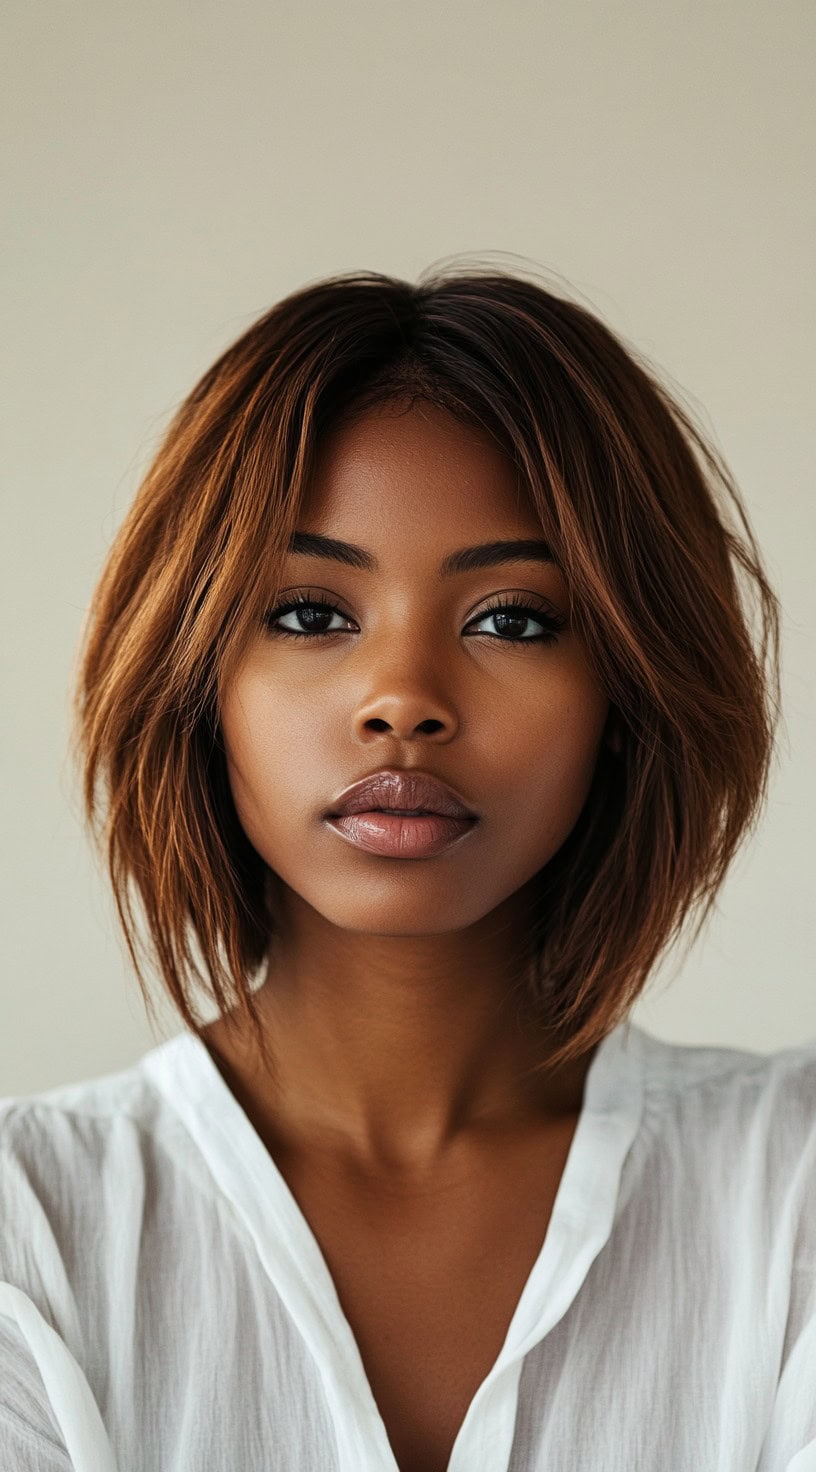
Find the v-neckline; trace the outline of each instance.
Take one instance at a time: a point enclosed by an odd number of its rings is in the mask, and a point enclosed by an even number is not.
[[[400,1472],[357,1345],[321,1248],[286,1179],[219,1070],[204,1041],[187,1030],[144,1054],[140,1064],[183,1122],[220,1189],[248,1230],[268,1275],[314,1359],[323,1384],[337,1439],[339,1472]],[[522,1290],[497,1359],[475,1393],[452,1446],[447,1472],[472,1472],[476,1466],[507,1472],[514,1433],[519,1379],[525,1355],[555,1326],[573,1302],[594,1260],[611,1234],[624,1162],[637,1133],[643,1110],[647,1035],[627,1018],[600,1041],[586,1075],[582,1105],[543,1243]]]

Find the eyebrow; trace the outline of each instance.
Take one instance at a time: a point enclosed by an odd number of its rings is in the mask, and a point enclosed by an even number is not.
[[[551,547],[545,540],[532,538],[488,542],[463,548],[448,554],[440,564],[440,575],[446,577],[458,573],[492,567],[507,562],[532,561],[554,564],[555,560]],[[363,547],[318,533],[294,532],[289,543],[288,552],[333,560],[362,570],[377,571],[379,565],[372,553]]]

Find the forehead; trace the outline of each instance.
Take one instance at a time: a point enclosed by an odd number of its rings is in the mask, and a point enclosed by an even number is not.
[[[405,411],[382,405],[332,429],[319,448],[315,472],[302,507],[298,524],[371,545],[376,541],[385,544],[395,536],[437,545],[514,534],[540,534],[540,523],[526,495],[518,470],[489,433],[477,425],[466,424],[438,407],[422,402]]]

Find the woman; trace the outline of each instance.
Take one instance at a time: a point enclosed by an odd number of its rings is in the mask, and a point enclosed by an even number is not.
[[[186,1027],[122,1073],[2,1103],[1,1464],[34,1472],[123,1468],[257,1472],[529,1472],[542,1468],[803,1471],[816,1467],[816,1042],[774,1054],[663,1044],[627,1019],[658,958],[693,915],[697,934],[765,794],[778,710],[778,609],[738,493],[717,456],[655,377],[590,313],[530,280],[475,268],[411,283],[357,272],[308,286],[275,306],[221,356],[181,406],[113,546],[90,608],[77,683],[77,743],[89,819],[102,843],[139,982],[156,969]],[[749,589],[761,615],[755,647],[741,594]],[[194,997],[197,986],[217,1009],[206,1023]]]

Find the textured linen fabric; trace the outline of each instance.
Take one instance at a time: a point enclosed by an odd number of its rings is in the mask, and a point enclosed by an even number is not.
[[[0,1103],[0,1469],[14,1472],[396,1472],[397,1464],[324,1258],[299,1205],[202,1042],[187,1030],[149,1051],[130,1069]],[[578,1125],[547,1231],[495,1364],[473,1398],[450,1456],[453,1472],[816,1472],[816,1040],[766,1056],[739,1050],[666,1044],[626,1020],[604,1039],[591,1062]]]

